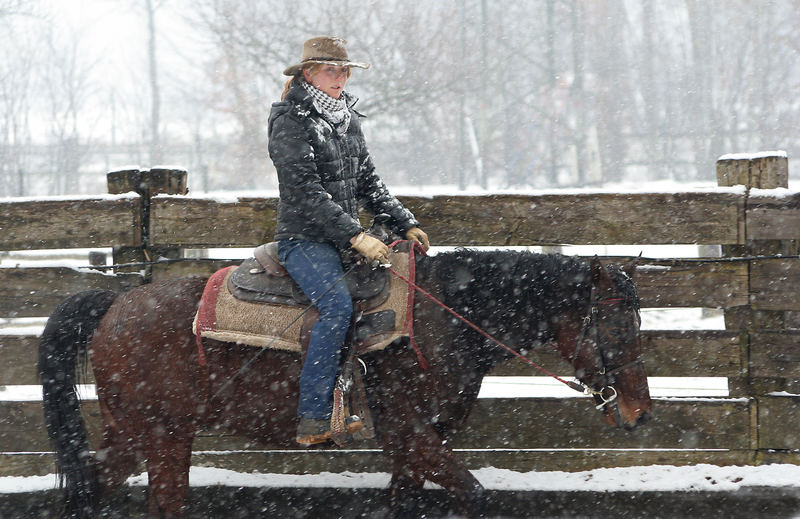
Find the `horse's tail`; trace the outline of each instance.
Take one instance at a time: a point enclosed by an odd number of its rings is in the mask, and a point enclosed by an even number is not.
[[[40,340],[38,369],[43,391],[44,415],[48,433],[55,451],[56,469],[60,485],[65,491],[64,517],[73,518],[93,517],[97,496],[97,479],[93,462],[89,454],[89,444],[85,425],[80,412],[80,405],[76,388],[79,364],[81,373],[85,373],[88,345],[94,332],[116,297],[114,292],[102,290],[88,290],[69,297],[58,306],[48,320]]]

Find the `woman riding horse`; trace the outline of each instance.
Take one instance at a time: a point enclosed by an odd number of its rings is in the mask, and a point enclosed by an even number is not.
[[[307,356],[301,372],[298,414],[300,418],[296,438],[301,445],[321,443],[331,438],[332,396],[341,353],[353,312],[351,298],[343,279],[342,252],[351,247],[371,261],[387,262],[388,248],[384,243],[364,233],[358,219],[359,201],[373,214],[389,214],[389,225],[397,234],[418,242],[427,250],[429,241],[412,214],[391,194],[377,174],[358,121],[359,114],[352,109],[357,99],[343,90],[353,67],[368,69],[368,64],[349,61],[344,39],[324,36],[309,39],[304,44],[300,63],[288,67],[283,73],[291,77],[286,83],[281,102],[273,103],[269,118],[269,153],[277,171],[280,195],[275,236],[280,258],[289,273],[321,313],[312,330]],[[348,432],[354,433],[362,427],[361,421],[355,420],[348,423]]]

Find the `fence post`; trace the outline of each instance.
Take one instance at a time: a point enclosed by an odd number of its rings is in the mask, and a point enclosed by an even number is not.
[[[783,336],[787,330],[796,327],[795,311],[757,309],[752,306],[755,300],[754,266],[759,262],[752,260],[748,262],[748,288],[750,304],[725,310],[725,329],[741,331],[741,377],[729,379],[730,396],[750,398],[751,404],[751,428],[750,442],[754,455],[753,460],[756,464],[773,461],[771,457],[779,456],[774,446],[787,444],[787,441],[774,442],[775,433],[784,438],[780,432],[781,428],[770,415],[786,404],[769,393],[790,389],[791,381],[780,377],[781,373],[769,371],[766,377],[764,369],[758,369],[764,358],[764,350],[770,346],[764,342],[765,337]],[[723,256],[745,257],[756,256],[797,255],[797,240],[758,239],[748,229],[748,219],[752,205],[750,197],[751,189],[772,189],[788,187],[788,158],[784,152],[762,152],[754,154],[738,154],[721,156],[717,162],[717,179],[720,186],[744,185],[746,189],[743,244],[722,246]]]
[[[743,185],[746,189],[744,232],[746,237],[748,202],[750,189],[771,189],[788,187],[788,160],[785,152],[760,152],[751,154],[734,154],[724,155],[717,160],[717,181],[719,186]],[[757,310],[748,305],[726,309],[725,314],[725,323],[726,329],[740,330],[743,334],[743,346],[741,354],[742,378],[728,380],[731,396],[757,396],[776,389],[778,381],[752,377],[750,371],[750,347],[753,335],[757,331],[783,329],[787,328],[787,313],[779,310]],[[796,243],[790,240],[761,240],[745,238],[744,243],[737,245],[722,245],[722,255],[744,257],[761,255],[792,254],[796,253]],[[748,269],[748,278],[752,270],[751,264]]]
[[[150,231],[150,205],[151,197],[161,194],[187,194],[187,171],[182,169],[162,167],[158,167],[145,170],[134,168],[111,171],[107,173],[107,182],[109,194],[119,194],[133,191],[140,195],[140,200],[142,247],[115,247],[113,253],[113,264],[148,262],[161,258],[178,258],[182,253],[181,248],[151,247],[149,239]],[[146,281],[150,281],[152,277],[152,268],[132,267],[126,271],[144,271]]]

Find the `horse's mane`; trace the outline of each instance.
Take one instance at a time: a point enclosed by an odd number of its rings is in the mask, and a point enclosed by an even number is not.
[[[530,334],[536,334],[536,340],[543,342],[553,339],[551,321],[566,311],[585,308],[589,301],[591,286],[590,263],[585,259],[557,254],[538,254],[529,252],[504,250],[482,251],[470,249],[458,249],[451,252],[440,253],[422,262],[420,273],[426,272],[429,279],[438,285],[447,304],[477,324],[493,328],[494,333],[503,334],[508,323],[529,327]],[[619,267],[609,266],[608,270],[628,302],[638,308],[638,298],[632,281]]]

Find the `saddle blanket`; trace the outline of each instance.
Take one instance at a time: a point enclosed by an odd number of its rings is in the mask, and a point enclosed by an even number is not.
[[[228,278],[237,267],[231,266],[215,272],[207,282],[193,324],[193,331],[197,337],[201,364],[205,362],[202,347],[201,338],[290,351],[301,353],[307,347],[310,331],[319,314],[314,307],[304,313],[305,307],[266,303],[256,303],[235,299],[228,287]],[[357,323],[354,335],[358,353],[381,350],[400,337],[412,337],[414,290],[405,281],[389,272],[390,295],[382,304],[363,314]],[[401,241],[392,243],[390,255],[391,269],[413,282],[415,278],[415,251],[425,254],[418,245],[412,242]],[[354,310],[358,315],[359,309],[357,305]]]

